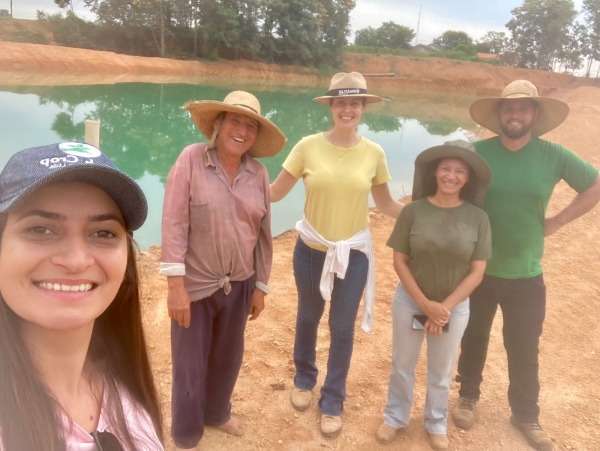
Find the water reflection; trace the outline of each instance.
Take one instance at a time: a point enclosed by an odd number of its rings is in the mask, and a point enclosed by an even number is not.
[[[169,171],[182,149],[190,143],[206,141],[181,106],[190,99],[205,99],[222,100],[231,89],[226,88],[177,84],[166,85],[133,83],[109,85],[41,87],[30,86],[14,87],[0,87],[0,135],[10,137],[5,141],[0,158],[2,166],[11,154],[23,148],[60,140],[84,140],[84,119],[99,119],[101,126],[101,148],[123,170],[139,182],[150,200],[150,216],[147,223],[137,236],[141,246],[145,247],[160,242],[160,217],[165,180]],[[406,100],[387,102],[373,112],[364,114],[359,132],[385,148],[393,180],[391,184],[392,194],[397,197],[410,193],[414,158],[421,150],[449,139],[464,137],[471,125],[462,118],[457,123],[444,116],[417,118],[393,113],[396,108],[411,110]],[[261,103],[263,114],[279,126],[289,138],[286,147],[277,157],[262,160],[273,180],[281,170],[281,165],[293,146],[304,136],[326,130],[331,126],[329,108],[312,102],[312,98],[322,94],[322,90],[304,88],[301,92],[253,91]],[[304,195],[300,182],[285,200],[275,205],[273,211],[273,233],[279,233],[293,226],[294,222],[301,218]]]

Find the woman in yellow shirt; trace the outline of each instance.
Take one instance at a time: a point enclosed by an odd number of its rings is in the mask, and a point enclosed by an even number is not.
[[[397,218],[404,204],[392,199],[387,183],[390,179],[385,154],[382,148],[357,133],[357,128],[367,104],[382,101],[380,97],[368,94],[365,79],[360,73],[336,73],[326,95],[316,98],[316,102],[329,105],[334,123],[332,130],[303,138],[293,149],[283,165],[283,169],[270,188],[271,202],[277,202],[287,195],[301,176],[306,189],[305,217],[296,227],[300,235],[294,251],[293,266],[299,298],[294,353],[296,371],[291,398],[292,406],[301,412],[309,407],[317,380],[316,347],[318,326],[323,313],[326,300],[331,300],[329,323],[331,338],[326,377],[318,404],[321,414],[321,433],[326,436],[335,436],[340,432],[342,425],[341,416],[346,395],[346,382],[353,347],[354,325],[363,291],[367,287],[361,327],[370,334],[374,296],[374,262],[369,228],[368,202],[370,191],[378,208],[386,215]]]

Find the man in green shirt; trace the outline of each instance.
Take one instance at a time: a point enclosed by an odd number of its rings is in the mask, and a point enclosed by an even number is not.
[[[491,168],[492,179],[483,208],[489,216],[492,233],[492,257],[488,263],[482,284],[471,294],[471,316],[462,341],[457,380],[461,384],[459,401],[451,413],[455,424],[464,429],[470,429],[475,423],[475,404],[478,400],[492,323],[498,306],[502,308],[504,342],[507,352],[510,383],[508,397],[512,412],[511,423],[521,431],[529,443],[538,451],[552,451],[552,441],[539,425],[539,395],[538,360],[539,344],[545,313],[546,294],[541,263],[544,247],[544,238],[592,209],[600,199],[600,179],[598,170],[564,147],[538,138],[563,122],[569,111],[568,105],[558,100],[539,96],[534,85],[524,79],[508,84],[500,97],[476,100],[469,110],[474,121],[500,135],[495,137],[475,142],[474,146]],[[546,218],[546,211],[554,186],[564,179],[578,194],[570,204],[554,216]]]

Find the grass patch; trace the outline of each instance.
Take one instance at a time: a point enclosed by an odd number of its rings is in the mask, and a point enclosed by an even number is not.
[[[381,47],[371,47],[350,45],[344,47],[344,52],[349,53],[353,53],[377,55],[393,55],[406,56],[411,58],[411,60],[417,61],[426,58],[434,57],[451,59],[454,60],[486,63],[497,66],[501,65],[500,61],[493,59],[479,58],[476,54],[466,53],[458,50],[431,52],[433,53],[416,53],[410,50],[385,48]]]

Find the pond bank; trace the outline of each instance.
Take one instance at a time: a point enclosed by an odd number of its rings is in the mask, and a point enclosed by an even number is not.
[[[327,85],[330,77],[321,75],[310,69],[298,66],[285,66],[240,60],[212,62],[208,61],[186,61],[163,58],[153,58],[124,55],[107,52],[47,45],[0,42],[0,85],[69,85],[110,84],[126,82],[177,83],[197,84],[209,82],[218,86],[229,86],[235,83],[255,85],[260,89],[273,89],[277,86],[292,86],[307,87]],[[367,73],[397,73],[396,78],[369,78],[369,85],[373,92],[389,96],[399,96],[407,91],[426,91],[483,95],[497,95],[509,81],[525,77],[535,84],[543,95],[558,95],[567,90],[582,86],[600,86],[600,82],[595,79],[586,79],[556,73],[437,58],[373,55],[345,53],[343,70]]]

